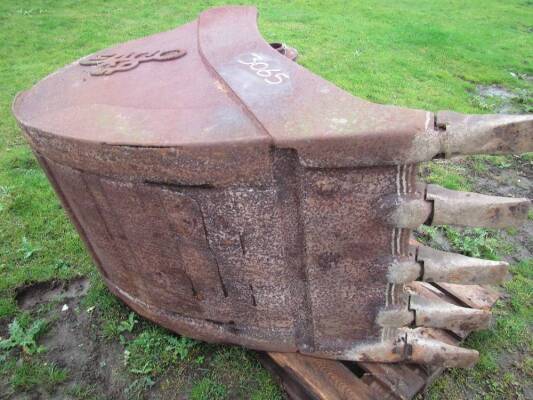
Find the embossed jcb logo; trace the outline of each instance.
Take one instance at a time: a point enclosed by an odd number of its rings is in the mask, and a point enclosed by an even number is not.
[[[135,68],[141,63],[151,61],[165,61],[177,59],[185,55],[186,51],[178,49],[164,51],[158,50],[151,52],[133,52],[126,54],[119,54],[115,53],[111,54],[104,54],[93,56],[82,60],[78,63],[83,66],[95,66],[90,72],[91,75],[98,76],[110,75],[116,72],[121,72],[130,70]]]

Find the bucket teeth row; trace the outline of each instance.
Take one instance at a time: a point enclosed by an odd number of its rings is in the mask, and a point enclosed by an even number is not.
[[[365,356],[379,362],[409,362],[446,367],[472,367],[480,356],[477,351],[462,348],[433,337],[430,333],[440,328],[453,332],[466,332],[489,328],[491,320],[491,311],[464,307],[440,300],[432,300],[407,290],[403,306],[388,307],[377,314],[376,323],[385,329],[392,329],[399,333],[394,340],[384,340],[380,346],[365,350]],[[421,225],[451,225],[473,227],[502,228],[520,225],[527,219],[530,202],[527,198],[509,198],[450,190],[436,185],[419,185],[416,193],[389,196],[380,204],[389,224],[396,228],[414,229]],[[448,158],[456,155],[477,154],[513,154],[533,151],[533,115],[465,115],[444,110],[434,115],[435,133],[428,133],[426,146],[429,152]],[[414,281],[419,281],[471,285],[501,283],[508,275],[508,262],[485,260],[437,250],[417,244],[411,250],[409,256],[396,257],[389,265],[387,277],[390,284],[407,284]]]

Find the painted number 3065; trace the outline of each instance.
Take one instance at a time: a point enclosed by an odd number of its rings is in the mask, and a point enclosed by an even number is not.
[[[285,73],[282,73],[280,69],[272,69],[262,56],[256,53],[249,53],[252,57],[252,61],[246,61],[239,59],[238,62],[242,64],[246,65],[259,77],[263,78],[263,81],[268,84],[275,85],[280,84],[289,79],[289,75]]]

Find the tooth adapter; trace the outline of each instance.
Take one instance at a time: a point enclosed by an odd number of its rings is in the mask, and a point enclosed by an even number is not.
[[[206,10],[198,19],[177,29],[121,44],[94,54],[62,68],[16,98],[13,108],[16,118],[66,210],[86,244],[111,291],[140,314],[176,332],[209,342],[227,342],[267,351],[298,352],[326,358],[387,362],[406,361],[454,366],[470,366],[478,353],[441,343],[422,333],[425,326],[452,329],[486,328],[490,312],[430,302],[410,294],[403,285],[416,280],[470,284],[499,282],[506,274],[506,263],[475,259],[410,245],[411,230],[422,224],[453,224],[499,228],[519,224],[526,216],[530,201],[454,192],[432,185],[420,186],[416,183],[417,163],[437,157],[478,153],[518,153],[532,150],[533,116],[465,115],[449,112],[438,113],[371,103],[353,96],[292,61],[297,53],[283,44],[270,45],[261,38],[256,25],[257,12],[253,7],[228,7]]]

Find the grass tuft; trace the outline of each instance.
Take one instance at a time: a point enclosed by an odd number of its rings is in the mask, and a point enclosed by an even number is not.
[[[160,375],[172,366],[176,365],[183,361],[187,360],[192,349],[199,342],[185,337],[179,337],[159,327],[154,327],[144,331],[132,340],[126,344],[125,356],[124,361],[130,372],[136,374],[156,376]]]
[[[204,377],[198,382],[195,385],[192,389],[190,395],[190,400],[222,400],[227,398],[227,389],[224,384],[219,383],[208,377]]]
[[[461,164],[457,164],[444,161],[435,161],[422,164],[421,169],[421,174],[427,183],[437,184],[448,189],[464,191],[468,191],[472,190],[472,183],[468,175],[467,168]]]
[[[448,226],[422,226],[418,228],[418,240],[435,248],[442,249],[443,240],[450,245],[452,251],[463,254],[467,256],[495,260],[499,260],[503,256],[511,254],[515,249],[512,244],[503,240],[499,231],[493,229],[475,228],[459,228]]]
[[[53,392],[56,386],[64,382],[68,379],[68,373],[66,369],[59,368],[56,364],[30,360],[20,359],[19,362],[9,364],[12,374],[10,381],[13,389],[17,392],[22,391],[29,391],[36,388],[49,392]]]

